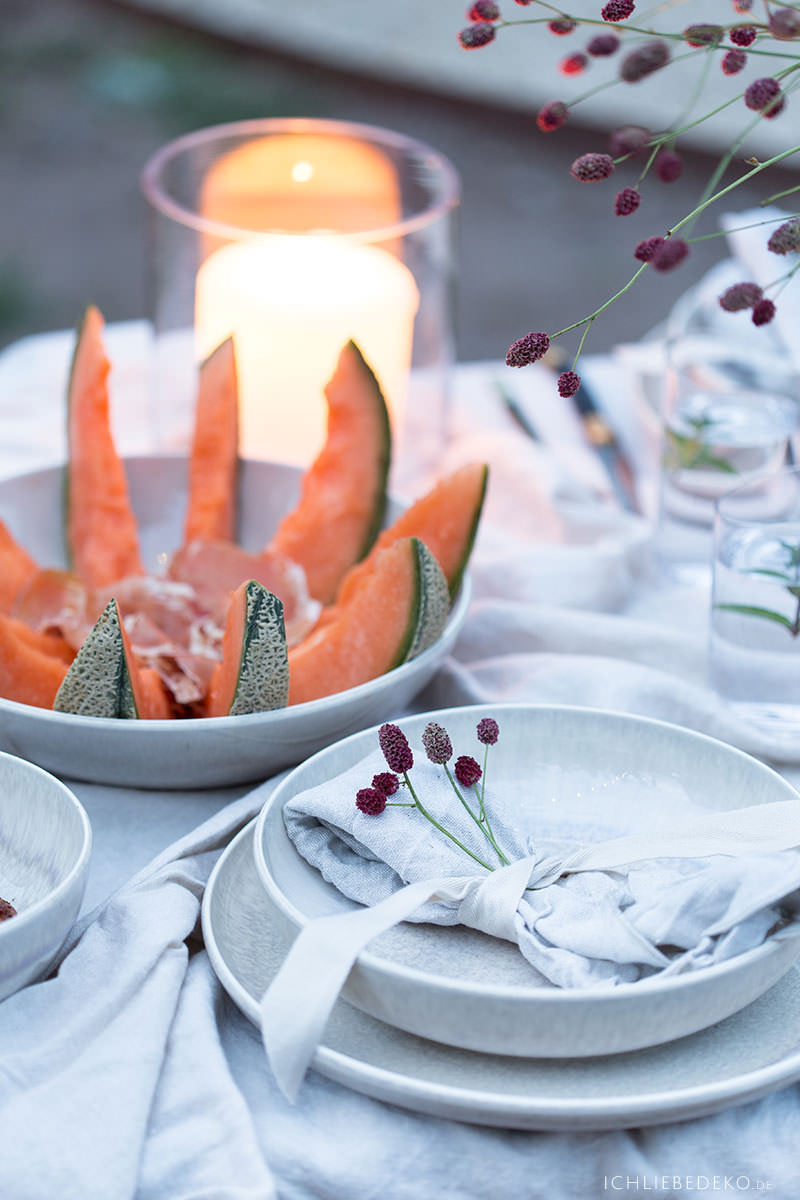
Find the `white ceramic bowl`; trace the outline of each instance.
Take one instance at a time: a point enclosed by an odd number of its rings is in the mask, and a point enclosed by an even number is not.
[[[0,896],[15,907],[18,914],[0,923],[0,1000],[46,974],[76,919],[85,891],[93,837],[87,813],[68,787],[45,771],[9,754],[0,753]]]
[[[662,980],[656,977],[602,991],[562,990],[540,981],[514,945],[463,927],[403,923],[373,941],[357,960],[341,993],[348,1002],[390,1025],[445,1044],[488,1053],[538,1057],[580,1057],[617,1053],[660,1044],[703,1029],[743,1008],[773,985],[789,968],[798,954],[798,940],[771,941],[718,965]],[[670,827],[674,806],[685,801],[715,812],[775,801],[798,803],[798,794],[786,780],[754,758],[712,738],[656,720],[583,708],[535,705],[486,705],[451,709],[402,719],[400,726],[417,747],[425,724],[433,718],[448,728],[454,747],[470,743],[479,717],[493,714],[501,724],[501,739],[492,751],[491,788],[500,792],[504,778],[530,777],[532,796],[542,803],[559,804],[563,817],[586,812],[586,795],[593,794],[598,823],[604,812],[614,825],[614,810],[630,812],[634,788],[637,832]],[[357,908],[299,856],[286,833],[281,811],[290,797],[342,773],[376,748],[376,727],[351,736],[300,765],[278,786],[258,818],[254,842],[255,864],[283,933],[293,936],[312,918]],[[587,843],[605,836],[596,829],[587,833]]]
[[[260,779],[300,761],[325,746],[402,708],[430,679],[449,652],[466,617],[470,594],[469,578],[465,578],[441,638],[415,659],[368,683],[313,702],[253,715],[195,720],[127,721],[62,714],[0,699],[0,748],[20,755],[65,777],[122,786],[166,789],[218,787]],[[138,517],[143,558],[150,569],[180,545],[187,493],[187,462],[181,458],[141,458],[126,460],[132,503]],[[55,467],[0,482],[0,515],[15,537],[42,566],[65,565],[62,510],[64,471]],[[241,467],[239,485],[239,540],[249,549],[262,549],[281,518],[297,501],[302,473],[298,467],[246,460]]]

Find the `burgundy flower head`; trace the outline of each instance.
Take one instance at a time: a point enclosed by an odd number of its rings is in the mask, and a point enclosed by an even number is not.
[[[370,816],[379,815],[385,811],[386,805],[386,794],[373,787],[359,789],[356,794],[356,806],[363,813]]]
[[[634,125],[625,125],[613,131],[609,139],[609,150],[614,159],[626,155],[634,155],[642,153],[649,143],[651,136],[650,131],[642,126]]]
[[[478,722],[477,729],[477,735],[478,739],[482,744],[489,745],[497,744],[499,736],[499,723],[493,718],[489,717],[485,717]]]
[[[769,33],[778,40],[790,40],[800,36],[800,13],[793,9],[786,7],[782,7],[773,10],[768,17]]]
[[[577,26],[577,21],[567,18],[560,18],[552,20],[548,24],[549,31],[557,36],[564,36],[570,34]]]
[[[660,236],[645,239],[638,243],[634,251],[634,257],[638,260],[645,263],[651,262],[657,250],[664,244],[666,239]]]
[[[536,118],[539,129],[545,132],[551,132],[560,128],[566,121],[568,117],[568,110],[567,105],[560,101],[552,101],[541,108]]]
[[[387,797],[394,795],[399,790],[399,781],[396,774],[389,772],[382,772],[373,776],[372,783],[372,787],[380,792]]]
[[[599,181],[607,178],[614,172],[614,163],[610,155],[602,153],[589,153],[581,156],[574,161],[570,168],[570,174],[576,179],[582,182],[588,182]]]
[[[634,0],[608,0],[601,12],[602,19],[610,23],[617,23],[625,20],[633,13],[635,6]]]
[[[499,6],[492,0],[476,0],[467,11],[467,17],[469,21],[476,22],[486,21],[490,22],[498,20],[501,14]]]
[[[620,40],[616,34],[600,34],[592,38],[587,45],[586,49],[588,54],[594,57],[603,57],[612,55],[619,48]]]
[[[752,307],[762,296],[762,289],[757,283],[747,281],[735,284],[727,288],[719,297],[719,304],[725,311],[732,312],[741,311]]]
[[[663,149],[657,153],[654,163],[654,168],[659,179],[663,182],[667,183],[675,181],[681,175],[683,165],[681,157],[675,150]]]
[[[793,252],[800,251],[800,218],[792,218],[779,226],[771,235],[766,246],[771,252],[782,255]]]
[[[659,271],[665,271],[670,270],[679,265],[689,255],[689,246],[683,239],[679,238],[664,239],[663,244],[656,248],[651,260],[652,266]]]
[[[619,74],[621,79],[626,82],[633,83],[640,81],[666,65],[670,59],[670,49],[668,43],[662,40],[657,40],[649,42],[627,54],[621,61]]]
[[[495,36],[495,26],[487,21],[480,21],[461,30],[458,35],[458,40],[462,48],[469,50],[482,47],[494,40]]]
[[[568,76],[580,74],[586,69],[589,60],[585,54],[581,53],[574,53],[564,58],[559,65],[559,71]]]
[[[745,67],[747,60],[747,55],[743,50],[733,49],[724,54],[721,61],[721,69],[724,74],[729,75],[733,75],[738,73]]]
[[[454,768],[455,779],[464,787],[472,787],[479,781],[482,775],[482,769],[476,760],[470,756],[463,755],[457,759]]]
[[[396,724],[384,723],[379,730],[379,743],[387,763],[391,771],[402,774],[410,770],[413,765],[413,755],[406,737]]]
[[[733,6],[736,12],[743,13],[751,11],[753,4],[753,0],[733,0]]]
[[[772,77],[763,77],[752,82],[746,89],[744,98],[746,106],[754,111],[763,111],[771,105],[770,112],[774,111],[774,106],[780,97],[779,105],[783,108],[783,101],[780,84]]]
[[[729,32],[729,36],[732,43],[739,47],[748,47],[753,43],[756,37],[756,29],[752,26],[741,26],[733,28]]]
[[[505,361],[508,366],[521,367],[534,363],[542,358],[549,348],[550,344],[550,337],[544,332],[539,331],[527,333],[512,343],[507,352]]]
[[[431,762],[442,765],[449,761],[453,754],[453,749],[450,737],[445,729],[439,724],[435,722],[429,722],[424,729],[422,736],[422,742],[426,755]]]
[[[578,391],[581,381],[580,376],[575,372],[570,370],[560,374],[557,381],[557,389],[560,396],[566,398],[573,396]]]
[[[615,198],[614,207],[615,214],[618,216],[625,216],[630,215],[638,209],[641,201],[641,194],[635,189],[627,187],[619,192]]]
[[[722,39],[724,32],[722,26],[707,24],[698,24],[687,27],[683,32],[684,39],[691,47],[713,46],[718,44]]]
[[[762,299],[753,307],[752,318],[753,325],[761,326],[770,322],[776,314],[776,306],[770,299]]]

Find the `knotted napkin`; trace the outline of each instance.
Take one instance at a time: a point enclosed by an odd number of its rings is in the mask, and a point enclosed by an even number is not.
[[[283,807],[287,832],[300,854],[345,896],[366,907],[314,920],[304,927],[262,1002],[262,1033],[271,1065],[284,1092],[293,1099],[316,1049],[332,1007],[357,956],[372,938],[401,921],[462,924],[516,944],[533,969],[531,982],[565,988],[611,987],[653,975],[694,971],[759,946],[767,938],[800,938],[800,802],[781,801],[723,813],[708,813],[682,795],[669,795],[670,811],[654,833],[643,783],[618,789],[610,817],[596,794],[562,805],[524,779],[503,781],[502,796],[486,793],[492,829],[510,864],[504,865],[460,803],[441,767],[419,759],[412,770],[414,787],[427,809],[482,861],[483,868],[413,808],[391,806],[375,817],[357,809],[354,796],[386,767],[377,751],[333,780],[298,794]],[[403,787],[391,800],[410,801]]]

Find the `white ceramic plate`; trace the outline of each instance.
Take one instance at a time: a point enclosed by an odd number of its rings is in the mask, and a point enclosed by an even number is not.
[[[175,721],[125,721],[61,714],[0,699],[0,747],[66,777],[127,787],[180,788],[219,787],[264,778],[368,724],[398,712],[431,678],[452,647],[469,607],[470,585],[466,576],[441,638],[420,656],[375,680],[324,699],[280,710],[244,716]],[[187,496],[186,461],[181,458],[141,458],[126,460],[132,502],[138,518],[143,558],[150,569],[179,546]],[[62,524],[64,471],[56,467],[0,481],[0,515],[15,537],[42,566],[63,566],[65,561]],[[298,467],[245,460],[241,465],[239,494],[240,540],[247,549],[262,549],[281,518],[297,501],[302,473]]]
[[[92,842],[91,824],[83,807],[67,787],[47,772],[14,756],[0,753],[0,895],[17,909],[17,914],[0,924],[0,1000],[45,974],[61,947],[79,911],[86,887]]]
[[[332,1014],[312,1064],[320,1074],[374,1098],[439,1117],[517,1129],[579,1131],[647,1126],[704,1116],[733,1105],[744,1103],[800,1079],[800,969],[794,968],[758,1001],[714,1027],[667,1045],[628,1054],[589,1059],[524,1059],[472,1053],[418,1038],[375,1020],[340,1000]],[[216,865],[205,892],[202,911],[203,932],[211,963],[225,990],[248,1019],[258,1026],[258,1002],[284,959],[287,946],[274,919],[275,912],[258,877],[253,858],[254,822],[231,842]]]
[[[656,977],[599,991],[558,989],[540,978],[512,944],[462,927],[404,923],[373,940],[352,968],[341,994],[356,1007],[405,1031],[464,1049],[521,1056],[588,1056],[633,1050],[685,1036],[733,1014],[767,990],[790,968],[800,949],[797,939],[773,941],[708,968],[662,979]],[[786,780],[757,760],[721,742],[661,721],[583,708],[536,705],[482,705],[416,715],[400,722],[412,745],[419,747],[423,728],[432,718],[446,727],[456,748],[471,744],[477,720],[490,713],[500,721],[501,739],[492,751],[491,789],[501,794],[504,779],[527,778],[532,802],[546,805],[561,825],[572,824],[577,845],[621,832],[644,832],[673,827],[683,811],[726,810],[780,800],[797,803],[797,792]],[[256,866],[288,938],[315,917],[358,908],[301,858],[286,833],[282,808],[291,797],[349,769],[377,746],[377,729],[373,727],[324,750],[292,771],[273,793],[259,817],[255,841]],[[603,832],[604,820],[614,833]]]

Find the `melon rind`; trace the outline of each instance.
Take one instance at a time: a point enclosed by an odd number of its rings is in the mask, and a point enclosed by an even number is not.
[[[288,654],[282,601],[254,579],[246,584],[245,597],[246,608],[238,677],[228,715],[235,716],[281,708],[288,704],[289,680]]]
[[[349,340],[342,349],[333,375],[324,388],[328,409],[327,437],[319,454],[303,476],[300,498],[295,508],[283,518],[269,546],[304,568],[311,596],[325,605],[331,603],[346,572],[369,553],[383,524],[387,502],[386,489],[391,457],[391,429],[387,406],[378,380],[355,341]]]
[[[406,662],[420,654],[436,641],[445,627],[450,607],[450,592],[447,580],[435,556],[420,539],[412,538],[412,543],[416,555],[417,593],[417,604],[415,617],[409,631],[408,647],[400,662]]]
[[[112,598],[89,633],[62,681],[53,703],[53,711],[89,716],[128,719],[138,719],[139,715],[136,705],[131,675],[126,656],[121,617],[116,600]]]

